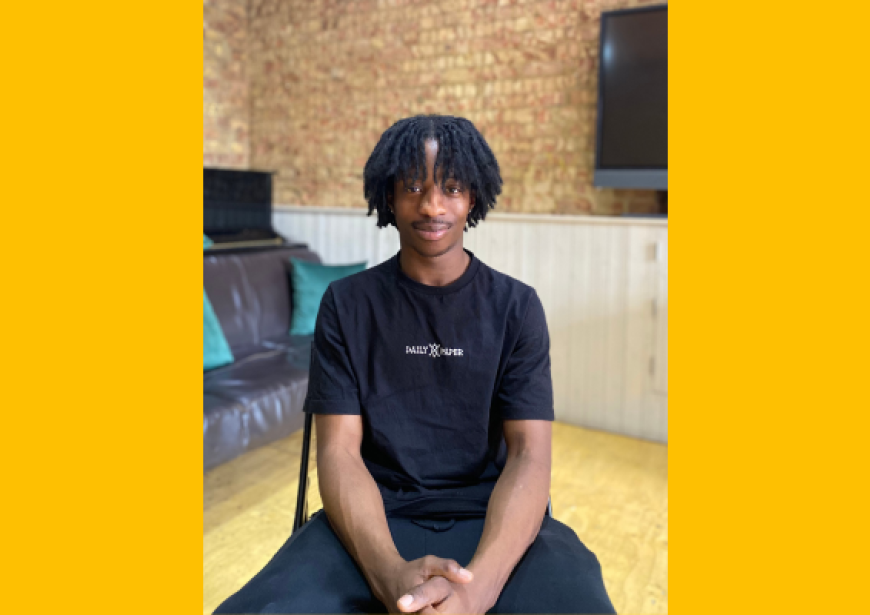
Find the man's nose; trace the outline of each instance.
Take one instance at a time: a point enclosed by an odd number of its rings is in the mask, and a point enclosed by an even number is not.
[[[420,213],[430,217],[436,217],[444,213],[443,196],[439,186],[435,183],[425,192],[421,201],[421,209]]]

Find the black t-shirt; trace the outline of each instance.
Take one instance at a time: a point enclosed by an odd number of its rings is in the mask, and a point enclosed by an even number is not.
[[[549,336],[542,304],[532,287],[494,270],[466,250],[472,261],[459,279],[446,286],[429,286],[415,281],[400,270],[399,253],[380,265],[331,283],[323,296],[316,322],[308,388],[304,409],[308,413],[362,415],[364,432],[360,455],[381,490],[387,515],[411,517],[464,517],[485,515],[491,492],[507,458],[501,420],[508,419],[554,420],[549,351]]]

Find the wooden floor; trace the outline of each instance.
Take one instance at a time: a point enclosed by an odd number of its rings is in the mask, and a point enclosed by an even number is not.
[[[572,528],[602,564],[605,583],[618,613],[667,613],[668,528],[667,446],[556,423],[553,430],[552,504],[554,517]],[[290,534],[294,516],[301,445],[301,431],[284,440],[259,449],[216,468],[204,475],[204,545],[203,612],[210,613],[264,566]],[[308,509],[313,512],[322,506],[317,486],[316,456],[312,445],[311,485]]]

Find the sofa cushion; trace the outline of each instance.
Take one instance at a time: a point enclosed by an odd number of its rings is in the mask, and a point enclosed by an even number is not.
[[[203,267],[204,286],[231,350],[237,361],[252,353],[259,352],[262,341],[286,335],[290,327],[291,311],[291,291],[289,282],[290,256],[319,263],[319,257],[308,249],[298,247],[273,249],[249,253],[223,254],[210,250],[204,254]]]
[[[208,470],[234,458],[245,451],[245,440],[242,433],[243,427],[242,417],[245,412],[244,406],[237,402],[209,394],[204,394],[204,470]]]
[[[264,340],[254,352],[232,364],[204,374],[204,470],[208,469],[233,458],[245,452],[285,437],[302,427],[304,422],[302,407],[307,390],[312,336],[289,336],[285,334],[280,337]]]

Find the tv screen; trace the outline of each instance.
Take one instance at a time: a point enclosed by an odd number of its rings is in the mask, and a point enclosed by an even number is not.
[[[667,190],[667,114],[668,110],[667,83],[667,5],[601,13],[601,20],[598,107],[596,145],[595,186]]]

